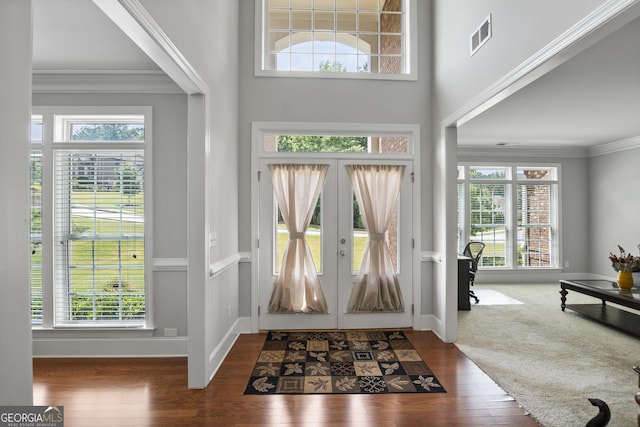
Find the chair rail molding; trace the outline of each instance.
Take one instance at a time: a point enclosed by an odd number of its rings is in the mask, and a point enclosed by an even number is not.
[[[434,262],[440,264],[443,262],[443,258],[441,253],[440,252],[432,251],[422,251],[421,256],[421,261],[424,262]]]
[[[243,257],[240,253],[236,253],[216,262],[210,264],[209,269],[209,279],[213,279],[228,269],[239,263]]]
[[[153,271],[187,271],[188,262],[187,258],[153,258]]]

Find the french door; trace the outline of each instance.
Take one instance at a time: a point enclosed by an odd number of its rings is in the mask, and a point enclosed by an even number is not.
[[[311,158],[294,160],[269,158],[260,160],[258,280],[259,292],[259,329],[334,329],[404,327],[412,325],[412,202],[411,161],[344,160]]]

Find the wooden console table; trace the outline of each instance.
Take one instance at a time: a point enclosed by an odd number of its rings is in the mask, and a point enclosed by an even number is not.
[[[640,337],[640,288],[635,286],[629,291],[623,291],[619,289],[616,282],[605,280],[560,280],[561,308],[563,312],[567,308],[591,318]],[[601,299],[601,304],[566,304],[568,291],[572,291]],[[634,311],[627,310],[606,304],[608,301],[620,306],[629,308]]]

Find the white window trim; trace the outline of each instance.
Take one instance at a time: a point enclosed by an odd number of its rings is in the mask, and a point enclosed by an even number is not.
[[[540,271],[546,271],[561,270],[563,261],[562,240],[562,194],[561,175],[562,171],[561,164],[553,163],[544,163],[524,161],[520,162],[466,161],[457,163],[465,168],[464,178],[458,178],[456,182],[464,184],[464,221],[463,238],[470,241],[470,223],[468,219],[470,201],[469,196],[469,185],[471,180],[468,173],[468,166],[506,167],[510,169],[510,178],[501,179],[491,179],[481,180],[485,184],[507,183],[511,185],[509,221],[508,227],[513,230],[517,230],[517,185],[529,183],[539,184],[548,183],[557,184],[557,195],[556,242],[557,248],[556,265],[547,267],[529,266],[517,266],[517,245],[513,241],[507,247],[511,250],[505,255],[510,264],[503,267],[480,267],[478,268],[494,271],[506,270],[511,271],[517,270]],[[557,175],[555,179],[545,180],[517,180],[517,167],[552,167],[557,169]]]
[[[33,106],[31,115],[43,115],[43,129],[52,129],[42,134],[42,145],[38,142],[31,143],[31,147],[39,147],[49,160],[43,164],[42,212],[48,212],[48,220],[42,222],[42,249],[43,255],[42,276],[43,322],[39,325],[32,325],[33,330],[115,331],[152,331],[154,327],[152,284],[153,274],[153,172],[153,127],[151,106],[51,106],[43,107]],[[144,209],[145,213],[145,224],[144,228],[145,238],[144,248],[145,252],[144,270],[145,306],[145,315],[144,326],[108,323],[100,324],[56,325],[54,310],[55,301],[54,278],[53,217],[54,207],[53,154],[52,143],[55,139],[53,133],[54,115],[84,115],[102,115],[135,114],[144,115],[145,129],[144,155],[145,161],[144,177],[145,185]],[[77,148],[86,147],[86,144],[79,143]]]
[[[417,65],[418,59],[417,38],[417,0],[404,0],[408,14],[404,19],[405,30],[404,39],[406,46],[404,58],[408,72],[401,74],[395,74],[340,72],[290,71],[265,70],[263,66],[265,45],[264,36],[263,38],[266,19],[264,4],[266,0],[255,0],[255,13],[254,68],[255,77],[279,77],[302,78],[337,79],[380,80],[417,81],[418,71]]]
[[[338,158],[345,159],[362,157],[364,153],[293,153],[265,151],[262,142],[265,134],[278,134],[352,136],[372,136],[407,137],[407,152],[394,154],[384,153],[369,153],[365,155],[371,159],[380,158],[400,160],[415,160],[417,157],[416,153],[419,146],[419,125],[375,124],[351,123],[346,124],[341,123],[279,122],[252,122],[252,140],[254,144],[254,151],[260,158],[285,158],[308,157],[312,155],[317,158]]]

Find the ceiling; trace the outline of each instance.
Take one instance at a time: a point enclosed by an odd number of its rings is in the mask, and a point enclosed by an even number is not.
[[[472,120],[462,125],[458,130],[458,143],[465,146],[496,145],[531,147],[591,147],[601,144],[623,140],[640,135],[640,19],[636,19],[607,37],[567,61]]]
[[[636,20],[561,65],[458,128],[458,145],[478,147],[502,145],[524,147],[589,147],[640,136],[640,20]],[[34,0],[33,68],[35,73],[143,71],[160,72],[159,67],[118,28],[93,2],[85,0]]]
[[[125,70],[138,72],[144,70],[158,71],[158,66],[143,52],[91,1],[85,0],[33,0],[33,66],[34,72],[59,72],[108,71]]]

